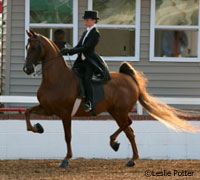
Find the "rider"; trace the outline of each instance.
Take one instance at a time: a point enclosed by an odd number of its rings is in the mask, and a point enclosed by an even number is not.
[[[95,53],[95,48],[99,41],[99,36],[100,38],[99,32],[96,27],[96,24],[99,18],[98,16],[98,12],[96,11],[85,11],[83,18],[84,20],[85,25],[87,29],[82,35],[78,45],[71,49],[65,48],[61,51],[63,55],[65,55],[70,54],[68,55],[78,54],[78,56],[74,64],[73,68],[79,68],[82,72],[83,70],[83,82],[84,88],[86,92],[86,96],[84,106],[84,110],[87,112],[93,110],[93,92],[91,83],[92,77],[96,73],[100,74],[101,80],[101,82],[105,82],[111,79],[110,78],[108,67],[105,62],[100,56]]]

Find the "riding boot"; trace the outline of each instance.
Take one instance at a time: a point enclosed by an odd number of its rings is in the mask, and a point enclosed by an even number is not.
[[[87,92],[88,92],[86,88],[86,93],[87,95],[85,101],[85,103],[83,105],[84,110],[87,112],[92,112],[90,113],[94,116],[96,116],[96,108],[94,104],[93,103],[93,99],[92,95],[94,95],[92,93],[88,94]]]
[[[94,72],[93,66],[89,63],[86,62],[85,67],[85,73],[83,79],[84,83],[84,87],[86,96],[86,100],[84,106],[84,110],[87,112],[91,111],[89,112],[91,112],[93,108],[93,90],[91,82],[92,84],[91,80]]]

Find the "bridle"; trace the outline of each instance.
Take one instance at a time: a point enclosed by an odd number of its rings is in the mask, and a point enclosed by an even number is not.
[[[39,38],[29,37],[28,42],[26,46],[26,50],[28,49],[28,45],[29,45],[31,41],[39,41],[39,45],[36,49],[36,56],[31,58],[26,58],[26,60],[29,60],[33,66],[34,68],[34,72],[33,76],[39,75],[37,74],[40,72],[36,71],[36,67],[39,63],[40,64],[37,60],[38,60],[41,54],[42,43],[41,39],[42,39],[40,34],[39,37]]]
[[[41,54],[42,44],[42,38],[40,34],[39,37],[39,38],[30,37],[28,40],[28,42],[26,46],[26,50],[27,49],[30,42],[33,41],[39,41],[39,45],[36,50],[37,53],[35,57],[31,58],[27,58],[27,60],[31,60],[29,61],[33,62],[34,70],[35,71],[33,75],[33,76],[37,76],[42,74],[42,70],[41,69],[37,70],[36,71],[36,66],[39,64],[41,64],[41,62],[35,61],[40,58]],[[58,56],[48,59],[48,61],[45,61],[45,59],[42,60],[42,63],[45,64],[46,64],[57,58],[62,57],[62,56],[61,52]],[[44,68],[46,69],[50,66],[49,65]]]
[[[26,51],[28,47],[28,45],[29,45],[31,41],[39,41],[39,46],[36,48],[37,54],[34,58],[27,58],[28,60],[32,60],[31,63],[32,61],[35,66],[38,64],[40,64],[35,60],[39,59],[39,58],[41,54],[42,42],[41,38],[42,39],[40,34],[39,37],[39,38],[30,37],[28,40],[28,42],[26,46]]]

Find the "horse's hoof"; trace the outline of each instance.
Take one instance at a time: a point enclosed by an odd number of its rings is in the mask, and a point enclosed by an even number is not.
[[[34,126],[37,131],[37,133],[38,133],[42,134],[44,131],[43,127],[38,123],[34,125]]]
[[[125,165],[128,167],[133,167],[135,164],[136,163],[132,160],[131,160]]]
[[[61,168],[68,168],[69,166],[69,164],[67,160],[63,160],[59,166]]]
[[[114,151],[118,151],[120,144],[121,143],[115,142],[111,145],[111,146]]]

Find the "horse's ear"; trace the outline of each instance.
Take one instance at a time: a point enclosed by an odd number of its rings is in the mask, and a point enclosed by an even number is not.
[[[27,30],[26,31],[27,35],[30,37],[34,36]]]
[[[32,30],[31,28],[30,31],[33,35],[33,37],[37,37],[37,33]]]

